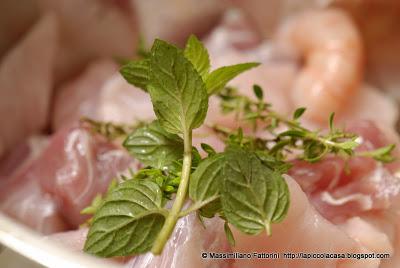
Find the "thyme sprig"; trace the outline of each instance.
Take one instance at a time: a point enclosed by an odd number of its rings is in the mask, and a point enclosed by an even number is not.
[[[260,86],[254,84],[253,89],[255,98],[251,98],[240,93],[236,88],[228,87],[224,88],[218,95],[221,101],[220,105],[222,112],[234,114],[235,119],[245,121],[251,124],[253,132],[251,135],[244,135],[242,128],[236,131],[215,125],[211,127],[229,142],[238,142],[254,149],[267,151],[268,154],[280,160],[284,160],[295,152],[297,158],[310,162],[318,162],[328,154],[332,154],[341,155],[347,157],[353,156],[356,148],[360,145],[360,139],[357,134],[348,132],[334,126],[334,112],[330,115],[328,123],[329,127],[328,131],[314,130],[309,129],[302,125],[300,121],[301,116],[306,112],[306,108],[302,107],[296,109],[291,118],[280,114],[272,109],[272,105],[264,101],[264,92]],[[368,152],[358,152],[356,156],[372,157],[378,161],[387,163],[395,159],[390,155],[395,146],[393,144]],[[262,125],[262,131],[266,131],[271,138],[261,138],[254,134],[259,130]]]

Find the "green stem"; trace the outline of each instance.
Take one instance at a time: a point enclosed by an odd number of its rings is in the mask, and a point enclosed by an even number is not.
[[[182,169],[182,174],[180,184],[176,196],[174,203],[162,228],[155,241],[151,251],[156,255],[160,255],[165,245],[173,231],[186,198],[186,196],[191,168],[192,162],[192,132],[190,131],[184,134],[184,153]]]
[[[189,207],[189,208],[185,210],[180,212],[179,217],[183,217],[189,215],[191,213],[200,209],[204,206],[217,199],[220,196],[214,196],[212,197],[207,199],[201,202],[194,203],[194,204]]]

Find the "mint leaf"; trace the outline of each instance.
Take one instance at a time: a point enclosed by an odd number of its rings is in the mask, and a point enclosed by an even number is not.
[[[210,68],[210,62],[209,55],[207,50],[202,43],[198,40],[196,36],[192,35],[188,39],[184,52],[185,57],[192,63],[194,67],[201,76],[204,79],[209,72]]]
[[[240,74],[252,68],[257,67],[260,63],[251,62],[249,63],[245,63],[228,66],[221,67],[215,70],[208,75],[205,81],[208,94],[210,95],[218,93],[228,82]]]
[[[120,72],[127,82],[145,91],[147,91],[147,85],[149,81],[149,74],[150,62],[147,58],[142,60],[134,61],[130,61],[121,67]]]
[[[184,56],[181,50],[172,45],[160,40],[156,40],[153,45],[150,63],[150,82],[147,87],[150,94],[155,112],[163,128],[170,133],[183,133],[198,127],[203,123],[208,109],[208,96],[202,79],[193,66]]]
[[[146,252],[150,249],[157,235],[164,223],[166,211],[161,207],[162,195],[160,188],[156,183],[146,180],[130,180],[120,184],[109,193],[105,199],[103,204],[96,213],[89,231],[85,244],[84,251],[94,255],[106,257],[117,256],[124,256]]]
[[[189,196],[194,202],[193,206],[199,206],[201,215],[207,217],[211,217],[220,209],[219,200],[218,201],[221,186],[223,179],[223,170],[225,158],[224,159],[224,154],[215,154],[208,157],[201,162],[191,176],[189,184]]]
[[[182,159],[183,151],[183,140],[177,135],[166,132],[160,125],[158,121],[153,121],[153,122],[138,129],[129,135],[127,137],[123,143],[123,145],[129,152],[132,155],[144,164],[155,168],[162,169],[170,166],[174,162]]]
[[[287,173],[288,171],[292,166],[293,165],[288,162],[286,162],[278,159],[274,156],[273,156],[267,153],[269,152],[265,150],[257,150],[259,151],[255,151],[255,153],[263,165],[264,165],[270,169],[275,171],[281,174]]]
[[[289,195],[286,183],[280,174],[271,170],[262,164],[255,154],[240,148],[239,147],[229,148],[226,154],[226,163],[224,169],[224,182],[221,188],[221,201],[223,213],[228,222],[243,232],[249,234],[258,234],[265,230],[270,234],[270,224],[281,221],[287,213],[289,202]]]

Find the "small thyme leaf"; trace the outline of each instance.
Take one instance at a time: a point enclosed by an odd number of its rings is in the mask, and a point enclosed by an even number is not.
[[[254,85],[253,87],[253,91],[258,100],[262,101],[263,99],[263,92],[262,88],[258,85]]]
[[[192,149],[192,168],[196,168],[198,166],[202,159],[200,154],[197,148],[193,146]]]
[[[296,120],[300,118],[306,110],[306,108],[302,107],[298,108],[297,108],[294,113],[293,115],[293,119]]]
[[[100,208],[104,201],[102,194],[97,194],[93,200],[92,201],[90,205],[82,210],[81,210],[80,214],[87,215],[94,215],[98,210]],[[113,178],[115,179],[112,179],[108,187],[106,195],[107,194],[109,194],[118,184],[117,179]],[[92,218],[87,221],[87,223],[90,225],[92,221]]]
[[[290,137],[302,138],[307,136],[307,133],[303,131],[299,130],[292,129],[294,130],[288,130],[281,133],[278,135],[281,137],[289,136]]]
[[[91,206],[85,207],[87,208],[82,209],[80,213],[82,214],[91,215],[95,214],[98,209],[102,203],[103,199],[101,194],[97,194],[90,205]]]
[[[204,151],[210,156],[215,155],[216,153],[215,149],[209,145],[205,143],[201,143],[201,147],[203,150]]]
[[[342,149],[345,150],[354,150],[358,145],[359,147],[359,143],[354,140],[351,140],[344,142],[336,144]]]
[[[329,120],[329,128],[332,133],[334,130],[334,118],[335,114],[333,111],[330,115]]]
[[[170,171],[166,172],[164,170],[153,168],[145,168],[140,170],[132,176],[132,179],[141,180],[149,180],[155,182],[160,188],[163,194],[163,200],[162,204],[171,199],[171,194],[176,193],[180,182],[180,177],[176,174]]]
[[[207,77],[205,81],[208,94],[211,95],[218,93],[222,89],[223,89],[228,82],[240,74],[252,68],[257,67],[260,63],[249,62],[251,63],[245,63],[228,66],[221,67],[211,72]]]
[[[134,125],[130,125],[117,124],[110,122],[101,122],[88,118],[84,117],[79,121],[85,125],[87,124],[91,130],[92,131],[101,135],[105,137],[109,140],[114,140],[118,138],[125,137],[132,131],[141,125],[140,121],[138,124]]]
[[[357,152],[356,155],[359,156],[367,157],[371,157],[378,161],[380,161],[384,163],[389,163],[395,160],[395,159],[391,154],[394,149],[395,149],[396,145],[395,144],[391,144],[371,151]]]

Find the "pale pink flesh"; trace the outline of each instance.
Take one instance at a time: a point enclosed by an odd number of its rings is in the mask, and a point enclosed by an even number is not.
[[[149,121],[155,118],[150,99],[148,94],[126,82],[117,71],[118,67],[115,63],[110,60],[99,60],[89,65],[85,71],[78,77],[72,81],[64,85],[56,95],[56,99],[52,123],[55,130],[66,124],[72,124],[78,121],[83,117],[87,117],[95,120],[126,124],[133,124],[140,120]]]
[[[0,157],[19,142],[27,138],[31,135],[38,133],[45,127],[49,116],[50,100],[53,83],[52,74],[57,38],[57,24],[54,16],[48,15],[35,24],[29,32],[2,60],[0,64],[0,123],[2,127],[0,134]],[[40,58],[40,64],[37,64],[37,58]]]
[[[179,220],[171,237],[160,256],[155,256],[149,253],[135,257],[125,267],[134,268],[146,267],[151,268],[166,268],[173,267],[177,268],[194,267],[228,267],[231,261],[222,260],[202,259],[201,252],[216,252],[214,251],[230,252],[230,248],[225,236],[223,229],[223,221],[217,218],[209,220],[205,219],[205,228],[199,221],[195,215],[191,214]]]
[[[106,191],[111,180],[120,172],[124,171],[133,163],[131,157],[123,150],[107,141],[102,137],[92,134],[86,129],[79,127],[60,129],[51,139],[48,144],[39,156],[14,175],[9,176],[1,181],[0,197],[2,210],[41,232],[50,233],[77,227],[89,217],[79,214],[81,210],[90,204],[95,196]]]
[[[76,226],[84,222],[87,216],[81,215],[80,211],[88,205],[98,193],[105,192],[112,178],[129,167],[132,161],[130,157],[125,151],[106,141],[101,137],[93,135],[84,128],[74,128],[61,129],[59,133],[54,136],[50,145],[43,153],[37,161],[40,161],[31,172],[39,181],[45,191],[53,195],[56,199],[60,207],[60,211],[69,223]]]
[[[123,9],[115,5],[110,1],[90,1],[68,0],[53,1],[49,0],[37,0],[37,4],[41,14],[54,13],[60,26],[59,32],[60,34],[60,40],[57,52],[58,57],[56,62],[54,75],[57,82],[70,78],[78,72],[89,62],[97,58],[104,57],[129,57],[133,55],[138,36],[136,26],[133,19],[133,14],[128,14]]]

